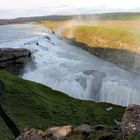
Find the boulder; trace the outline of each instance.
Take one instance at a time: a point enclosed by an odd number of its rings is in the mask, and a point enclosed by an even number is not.
[[[79,126],[74,129],[74,132],[83,133],[89,133],[94,131],[94,127],[91,126],[86,124],[83,124]]]
[[[49,135],[51,139],[56,140],[63,140],[67,137],[71,135],[73,133],[74,127],[70,125],[66,126],[60,127],[53,127],[48,129],[47,132]]]
[[[28,130],[27,130],[18,137],[17,136],[16,140],[46,140],[47,134],[44,132],[40,130],[34,129],[33,128]]]
[[[91,140],[95,139],[108,140],[114,140],[115,138],[119,140],[122,139],[121,136],[120,132],[118,128],[107,127],[103,125],[94,126],[94,127],[90,125],[86,124],[82,124],[82,125],[75,127],[70,125],[66,126],[56,127],[52,127],[48,128],[45,132],[41,130],[33,129],[26,129],[24,133],[22,133],[18,138],[17,136],[16,140]]]
[[[131,134],[140,133],[140,105],[137,105],[131,104],[127,107],[122,120],[122,131],[124,135]]]
[[[3,69],[16,74],[21,74],[25,64],[28,62],[31,62],[31,52],[29,50],[25,49],[15,49],[7,48],[5,49],[0,49],[0,69]]]

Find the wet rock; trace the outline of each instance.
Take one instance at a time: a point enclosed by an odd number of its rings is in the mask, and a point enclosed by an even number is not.
[[[52,42],[52,45],[55,46],[55,44],[56,43]]]
[[[94,75],[92,76],[96,75],[95,76],[105,77],[107,75],[103,72],[101,72],[94,70],[85,70],[83,73],[87,75]]]
[[[29,50],[25,49],[14,49],[8,48],[6,49],[0,49],[0,69],[3,69],[16,74],[21,74],[25,64],[28,62],[31,62],[32,58],[31,60],[31,52]]]
[[[102,86],[102,82],[103,78],[107,75],[104,73],[99,71],[93,70],[87,70],[83,71],[84,75],[79,77],[79,78],[76,79],[76,80],[81,86],[84,90],[88,89],[89,90],[89,94],[85,96],[88,97],[86,98],[90,100],[93,99],[96,101],[99,101],[99,95],[100,95],[99,93]]]
[[[94,70],[86,70],[82,72],[87,76],[93,76],[93,83],[95,80],[96,85],[94,87],[95,91],[97,86],[98,89],[98,86],[99,88],[102,82],[102,78],[106,76],[106,74],[105,73]],[[87,87],[87,79],[84,75],[84,77],[80,77],[75,80],[78,82],[79,82],[79,84],[83,87],[84,91]]]
[[[83,77],[78,77],[80,78],[75,79],[81,86],[85,91],[87,87],[87,78]]]
[[[122,131],[124,135],[138,133],[140,133],[140,105],[138,105],[130,104],[126,109],[125,113],[122,120]]]
[[[39,46],[39,43],[37,41],[36,45]]]
[[[51,38],[47,35],[45,36],[44,37],[49,41],[51,41]]]

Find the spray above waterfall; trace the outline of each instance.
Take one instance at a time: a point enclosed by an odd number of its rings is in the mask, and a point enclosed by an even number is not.
[[[108,102],[125,106],[129,104],[129,103],[133,103],[140,104],[140,93],[139,95],[140,87],[139,88],[140,80],[140,76],[121,69],[114,64],[99,58],[85,51],[74,45],[71,45],[66,42],[53,34],[48,30],[44,28],[37,26],[32,26],[31,24],[27,24],[26,27],[27,31],[29,29],[34,32],[30,32],[30,38],[25,38],[27,32],[25,30],[20,24],[15,33],[19,34],[21,30],[24,30],[23,39],[19,39],[17,42],[17,38],[15,35],[15,41],[8,43],[6,39],[5,43],[1,43],[0,47],[3,48],[10,47],[16,48],[20,48],[20,47],[29,49],[32,53],[34,58],[35,65],[34,69],[30,69],[30,64],[24,73],[23,78],[37,82],[48,86],[53,88],[53,89],[61,91],[75,98],[86,100],[91,100],[99,102]],[[50,40],[44,36],[44,31],[48,37],[49,36]],[[10,26],[7,30],[13,30]]]

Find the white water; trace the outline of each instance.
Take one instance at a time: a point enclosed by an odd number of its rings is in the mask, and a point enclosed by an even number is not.
[[[24,73],[23,78],[41,83],[48,86],[52,88],[63,92],[75,98],[87,100],[91,100],[103,102],[108,102],[125,106],[131,103],[140,104],[140,76],[126,71],[121,69],[114,64],[96,57],[74,45],[70,45],[65,41],[60,39],[44,28],[40,27],[33,26],[30,24],[24,24],[26,25],[2,26],[0,28],[0,48],[26,48],[32,51],[35,63],[36,63],[36,67],[33,71],[29,68],[31,67],[27,65],[25,75]],[[51,42],[43,36],[48,34],[51,39]]]

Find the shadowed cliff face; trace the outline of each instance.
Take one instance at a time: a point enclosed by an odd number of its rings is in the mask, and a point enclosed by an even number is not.
[[[127,51],[115,49],[111,49],[97,48],[88,48],[88,51],[91,53],[104,59],[112,62],[119,66],[121,68],[134,73],[139,74],[140,74],[140,56],[134,53]]]
[[[124,50],[109,48],[94,47],[90,47],[83,43],[77,42],[73,39],[69,40],[70,39],[65,39],[71,44],[73,44],[78,46],[94,55],[95,55],[101,58],[114,63],[121,68],[134,73],[139,74],[140,74],[140,56],[138,54]]]
[[[29,50],[25,49],[14,49],[9,48],[5,49],[0,49],[0,69],[3,69],[16,74],[21,74],[23,73],[23,69],[25,64],[31,62],[31,52]]]

